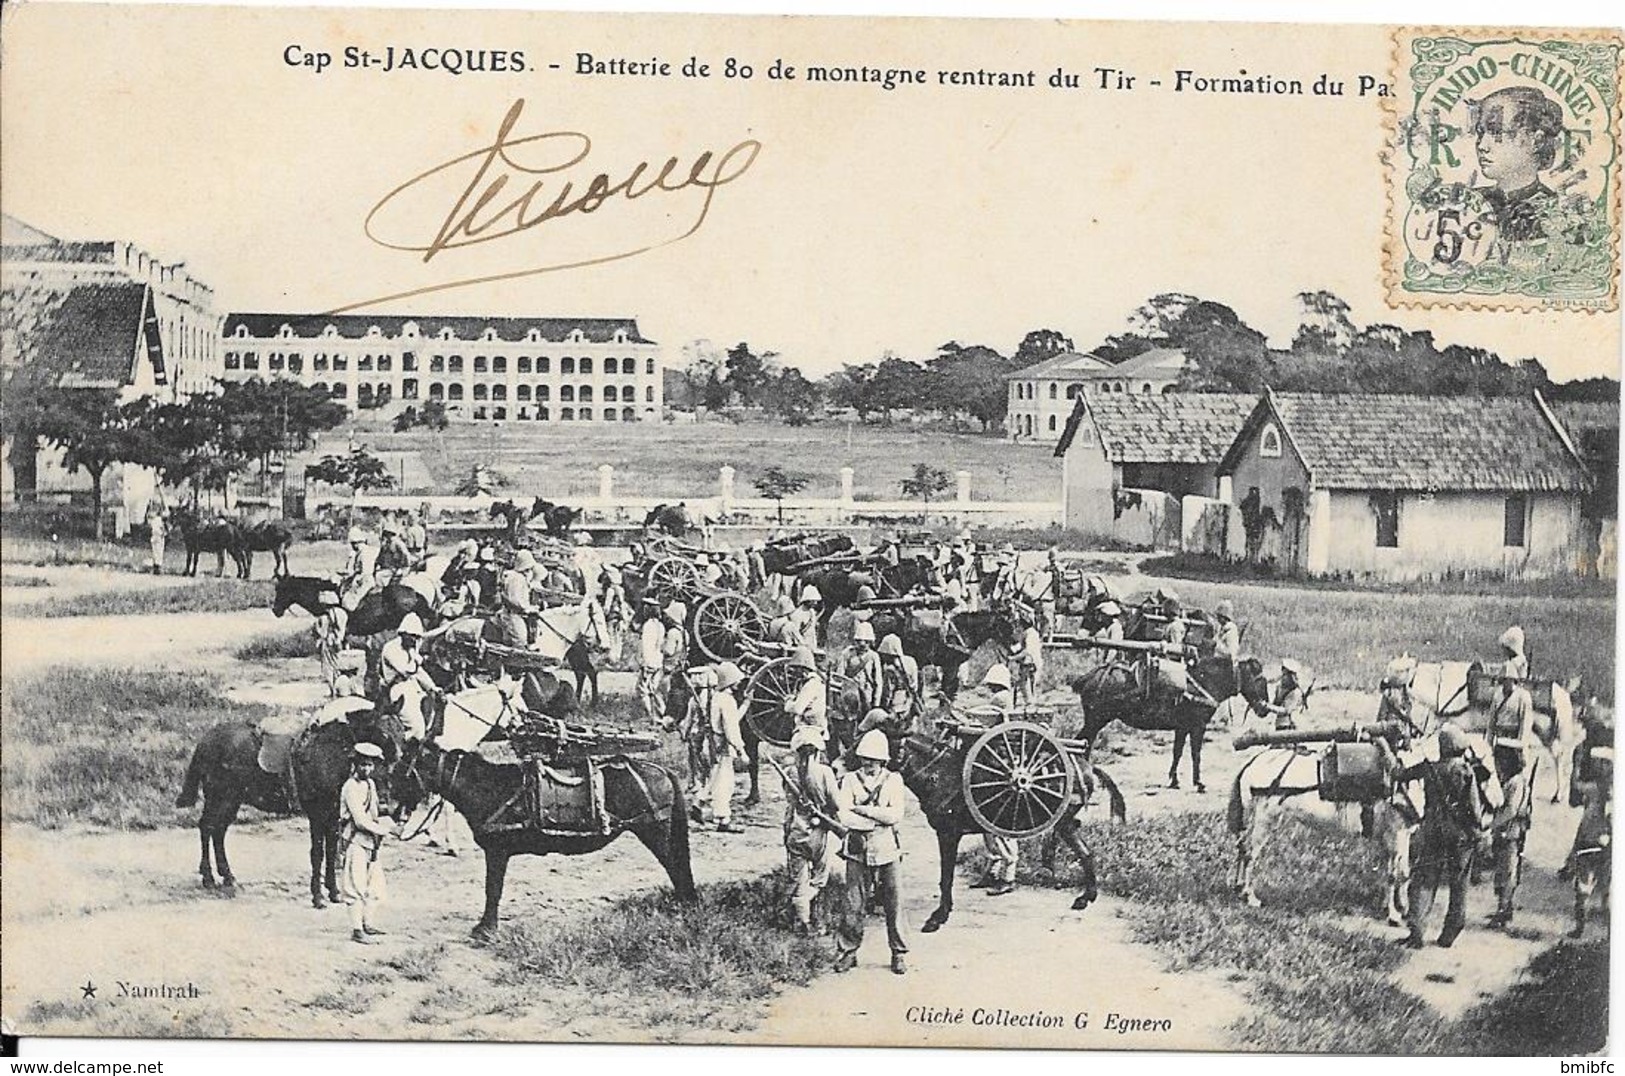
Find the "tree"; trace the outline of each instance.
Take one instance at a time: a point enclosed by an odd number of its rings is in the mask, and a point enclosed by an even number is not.
[[[83,470],[90,479],[95,538],[103,538],[103,475],[114,463],[130,460],[138,451],[128,431],[129,412],[120,404],[118,391],[109,389],[56,389],[42,400],[38,415],[37,435],[62,449],[64,465],[71,474]]]
[[[470,497],[487,496],[493,494],[496,490],[510,484],[507,476],[482,464],[477,464],[471,468],[470,473],[455,487],[455,493],[459,496]]]
[[[751,407],[760,405],[764,392],[773,380],[773,374],[769,367],[770,353],[754,354],[747,342],[741,342],[727,352],[724,382],[728,391],[735,395],[743,406]]]
[[[206,393],[193,395],[180,402],[159,403],[147,398],[132,402],[127,422],[133,442],[135,461],[155,469],[167,485],[190,487],[194,505],[202,492],[223,492],[232,477],[241,471],[250,460],[226,433],[227,417],[218,396]]]
[[[416,426],[419,421],[418,411],[415,406],[409,405],[397,414],[394,419],[392,425],[394,432],[401,433],[407,432]]]
[[[846,364],[842,369],[831,374],[825,379],[825,394],[833,406],[856,410],[860,421],[867,421],[868,416],[880,410],[876,405],[873,390],[876,368],[874,364]]]
[[[797,367],[784,367],[763,392],[764,403],[787,424],[793,426],[805,426],[822,402],[823,390],[819,385],[808,380]]]
[[[893,411],[929,402],[931,398],[931,377],[923,366],[913,361],[899,358],[889,354],[876,365],[874,375],[867,385],[873,409],[881,413],[885,422],[890,424]]]
[[[979,422],[984,434],[1004,421],[1008,405],[1008,389],[1006,377],[1016,366],[993,349],[980,345],[963,347],[954,341],[943,345],[929,364],[931,402],[936,409],[950,416],[966,415]]]
[[[35,498],[40,409],[46,396],[57,388],[60,373],[43,353],[43,330],[53,309],[63,300],[64,288],[26,279],[15,283],[8,282],[0,296],[0,361],[6,364],[0,379],[0,435],[8,442],[7,455],[16,483],[16,497],[21,504],[30,502]]]
[[[1017,347],[1014,358],[1014,364],[1017,369],[1032,365],[1061,354],[1076,350],[1072,338],[1052,329],[1037,329],[1027,333]]]
[[[808,479],[803,475],[786,472],[778,466],[771,466],[752,482],[753,486],[766,498],[776,502],[778,524],[783,525],[783,500],[787,497],[799,492],[807,485]]]
[[[428,400],[420,407],[409,405],[396,415],[393,421],[394,432],[406,432],[419,427],[434,431],[444,431],[449,425],[444,403],[438,400]]]
[[[374,455],[363,446],[357,446],[344,456],[326,455],[320,461],[307,467],[306,474],[307,479],[339,487],[347,487],[351,492],[351,517],[354,518],[355,500],[361,494],[375,490],[393,488],[395,479],[382,459]]]
[[[921,498],[928,506],[933,496],[945,492],[952,483],[952,478],[946,470],[923,462],[915,464],[912,476],[901,481],[900,486],[905,496]]]
[[[1338,353],[1345,351],[1354,340],[1356,329],[1350,317],[1351,309],[1347,302],[1329,291],[1300,292],[1297,297],[1301,312],[1300,324],[1292,344],[1294,351],[1317,350]]]

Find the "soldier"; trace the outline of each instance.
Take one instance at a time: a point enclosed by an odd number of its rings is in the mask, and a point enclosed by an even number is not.
[[[818,671],[813,651],[807,647],[799,647],[791,656],[790,667],[803,672],[804,678],[796,691],[785,704],[785,711],[792,719],[795,727],[812,726],[821,729],[827,737],[829,733],[829,725],[827,713],[827,684]]]
[[[1002,546],[998,555],[994,578],[991,586],[990,595],[992,601],[1000,603],[1012,600],[1019,596],[1020,589],[1017,577],[1018,553],[1013,544],[1007,542]]]
[[[1007,649],[1006,662],[1012,671],[1015,702],[1019,705],[1030,705],[1036,701],[1036,684],[1043,667],[1043,640],[1030,618],[1018,613],[1013,621],[1011,645]]]
[[[1154,595],[1154,602],[1157,613],[1166,620],[1160,633],[1161,640],[1173,646],[1184,646],[1188,629],[1183,617],[1183,609],[1181,600],[1178,594],[1170,588],[1159,588]]]
[[[428,724],[423,705],[425,696],[437,694],[439,689],[425,669],[421,647],[426,628],[417,613],[409,613],[400,622],[396,638],[383,645],[378,663],[380,684],[388,700],[398,707],[409,739],[423,740],[426,736]]]
[[[163,574],[165,548],[168,530],[167,516],[162,498],[156,495],[148,500],[145,519],[149,530],[149,542],[151,558],[151,573],[157,575]]]
[[[671,723],[666,721],[664,704],[665,694],[663,646],[666,630],[659,614],[657,599],[646,595],[642,600],[644,616],[639,635],[639,664],[638,693],[650,722],[671,727]]]
[[[340,891],[348,912],[352,942],[370,944],[371,937],[386,934],[375,922],[376,908],[386,897],[383,871],[379,859],[382,840],[394,832],[394,825],[379,817],[379,801],[373,775],[384,757],[382,749],[373,743],[359,742],[353,750],[351,775],[340,790],[341,856]]]
[[[426,502],[416,514],[408,513],[403,537],[410,560],[410,571],[420,570],[428,555],[426,522],[430,508]]]
[[[856,593],[852,615],[854,623],[862,623],[872,620],[874,610],[862,607],[865,603],[874,602],[877,598],[877,594],[874,588],[868,584],[861,584]]]
[[[813,907],[831,878],[831,865],[837,858],[838,841],[846,832],[839,822],[839,783],[836,773],[825,760],[826,736],[817,727],[798,727],[789,744],[795,760],[787,781],[784,832],[788,871],[792,884],[791,903],[796,933],[806,936],[818,927]]]
[[[1106,641],[1123,641],[1125,634],[1123,619],[1123,609],[1117,601],[1107,598],[1093,605],[1097,626],[1093,632],[1093,638]]]
[[[1520,680],[1527,680],[1529,676],[1529,664],[1525,652],[1525,636],[1522,627],[1515,625],[1508,628],[1500,637],[1498,641],[1504,656],[1503,670]]]
[[[793,649],[795,644],[787,641],[793,631],[788,620],[795,609],[795,605],[788,595],[779,594],[771,599],[769,608],[768,635],[769,639],[781,645],[787,645]],[[781,578],[775,574],[774,579]]]
[[[1460,728],[1448,722],[1439,730],[1439,761],[1424,761],[1397,774],[1399,784],[1419,778],[1424,782],[1425,814],[1413,838],[1411,852],[1409,934],[1403,943],[1414,950],[1424,947],[1423,931],[1441,882],[1449,887],[1449,904],[1438,944],[1448,949],[1465,926],[1467,886],[1473,852],[1479,838],[1482,803],[1479,788],[1478,763],[1468,757],[1468,738]]]
[[[1268,705],[1268,712],[1274,716],[1276,730],[1285,731],[1296,729],[1296,717],[1307,708],[1306,696],[1299,682],[1304,670],[1294,659],[1282,658],[1281,663],[1281,674],[1276,687],[1274,702]]]
[[[1503,645],[1512,653],[1502,671],[1500,695],[1492,708],[1488,727],[1496,772],[1506,799],[1494,816],[1492,846],[1498,909],[1490,918],[1492,925],[1505,926],[1512,921],[1515,894],[1520,878],[1523,847],[1532,816],[1532,783],[1531,750],[1535,743],[1533,702],[1521,682],[1521,637],[1514,640],[1518,645],[1515,650],[1503,635]]]
[[[905,792],[901,776],[887,768],[891,751],[885,734],[877,729],[865,734],[855,749],[861,768],[842,777],[838,789],[840,800],[839,823],[849,830],[841,854],[845,864],[835,972],[846,972],[856,965],[865,931],[865,919],[870,891],[878,891],[884,911],[893,973],[905,975],[907,947],[900,918],[899,870],[902,851],[897,831],[905,810]]]
[[[1500,694],[1492,708],[1489,720],[1489,736],[1493,750],[1497,775],[1504,786],[1527,767],[1530,748],[1535,744],[1533,703],[1528,691],[1521,684],[1519,676],[1512,671],[1509,663],[1503,670]]]
[[[731,662],[723,662],[715,669],[715,687],[710,693],[707,714],[713,757],[709,789],[713,820],[717,832],[733,834],[745,831],[731,821],[731,806],[734,783],[734,759],[746,755],[740,724],[740,709],[735,693],[744,678],[738,666]]]
[[[1241,644],[1240,630],[1234,619],[1234,607],[1230,599],[1220,600],[1215,609],[1215,616],[1218,622],[1218,630],[1214,642],[1216,654],[1228,657],[1233,667],[1239,661]]]
[[[809,585],[802,590],[796,609],[787,618],[786,636],[782,641],[791,646],[803,646],[816,649],[819,644],[818,631],[823,598],[821,593],[815,586]]]
[[[1015,839],[991,833],[983,833],[983,841],[989,860],[986,872],[971,888],[986,888],[990,896],[1006,895],[1015,889],[1015,878],[1019,855],[1019,845]],[[995,663],[988,668],[979,687],[974,694],[984,711],[996,711],[998,716],[985,712],[977,716],[985,724],[996,724],[1004,720],[1014,705],[1010,671],[1002,663]]]
[[[854,626],[851,645],[843,663],[843,672],[847,682],[842,694],[848,718],[853,720],[880,705],[882,689],[882,670],[879,657],[875,650],[875,632],[871,622],[859,622]]]
[[[920,677],[918,661],[904,652],[899,635],[890,633],[881,639],[878,651],[882,672],[882,706],[907,727],[911,727],[922,707]]]
[[[386,519],[382,526],[382,539],[375,566],[377,584],[381,587],[396,583],[412,568],[413,560],[401,535],[399,524],[393,519]]]
[[[500,607],[500,592],[501,570],[498,564],[495,549],[489,545],[483,545],[479,549],[475,571],[475,578],[478,588],[480,605],[487,609],[496,609]]]
[[[662,683],[668,688],[689,669],[689,638],[686,624],[688,612],[685,602],[673,600],[663,612],[664,632],[661,644]],[[672,720],[670,705],[665,708],[668,720]]]
[[[525,648],[530,645],[530,619],[537,611],[531,598],[531,580],[525,566],[529,551],[522,550],[513,567],[503,571],[500,577],[498,596],[499,611],[496,622],[502,642],[510,647]],[[534,557],[528,563],[534,567]]]
[[[1584,808],[1568,859],[1559,876],[1573,881],[1575,924],[1569,935],[1575,938],[1583,937],[1589,898],[1600,889],[1604,908],[1608,908],[1610,889],[1614,735],[1612,726],[1601,716],[1593,699],[1583,718],[1585,738],[1575,749],[1570,792],[1570,805]]]
[[[350,551],[339,585],[340,603],[345,610],[354,612],[362,598],[374,585],[377,553],[368,542],[368,535],[362,528],[352,526],[347,534]]]

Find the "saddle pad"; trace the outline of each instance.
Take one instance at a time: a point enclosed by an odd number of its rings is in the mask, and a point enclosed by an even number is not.
[[[524,763],[524,791],[523,800],[526,823],[543,832],[574,834],[600,834],[609,832],[603,802],[603,781],[597,765],[590,760],[561,766],[538,760],[529,760]]]
[[[292,752],[300,731],[268,731],[262,726],[260,730],[261,740],[256,762],[261,770],[270,774],[281,775],[287,772]],[[301,720],[300,730],[304,727]]]

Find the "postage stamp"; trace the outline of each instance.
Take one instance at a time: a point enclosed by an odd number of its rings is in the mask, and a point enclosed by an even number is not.
[[[1385,236],[1387,298],[1392,305],[1526,310],[1617,309],[1620,241],[1620,80],[1622,41],[1617,35],[1567,30],[1451,30],[1400,28],[1395,31],[1395,86],[1389,130],[1389,215]]]

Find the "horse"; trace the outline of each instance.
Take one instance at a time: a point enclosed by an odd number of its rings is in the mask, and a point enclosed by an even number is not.
[[[1284,811],[1290,808],[1349,827],[1345,818],[1350,803],[1327,803],[1318,796],[1324,750],[1299,745],[1260,749],[1243,764],[1232,782],[1225,820],[1235,839],[1235,868],[1230,879],[1238,895],[1251,907],[1262,907],[1255,887],[1259,861]],[[1403,790],[1360,805],[1360,830],[1383,847],[1384,902],[1389,925],[1403,926],[1409,909],[1410,838],[1423,808],[1419,782],[1412,782]],[[1382,751],[1384,779],[1391,789],[1402,763],[1391,751]],[[1414,746],[1412,757],[1420,757],[1421,746]]]
[[[775,540],[766,544],[761,551],[763,571],[769,575],[794,575],[796,566],[806,562],[846,552],[855,548],[852,538],[846,535],[818,535],[800,534]]]
[[[478,754],[443,747],[426,740],[414,748],[391,771],[392,786],[402,806],[410,811],[429,794],[438,794],[466,818],[485,858],[485,908],[472,933],[478,939],[488,939],[496,927],[509,859],[516,855],[581,855],[600,850],[624,832],[632,832],[665,868],[678,900],[688,905],[698,901],[689,854],[688,808],[678,779],[667,769],[641,759],[619,756],[595,763],[601,783],[604,826],[599,832],[563,833],[496,821],[524,800],[525,765],[492,762]]]
[[[1469,674],[1474,671],[1474,662],[1418,662],[1408,690],[1408,697],[1422,708],[1421,720],[1416,723],[1420,729],[1434,729],[1444,720],[1452,720],[1470,732],[1485,732],[1490,708],[1475,704],[1469,695]],[[1577,678],[1564,683],[1553,681],[1531,681],[1529,685],[1535,706],[1534,732],[1542,748],[1550,757],[1555,778],[1551,802],[1558,803],[1567,797],[1572,779],[1573,750],[1584,736],[1572,697],[1582,686]]]
[[[288,550],[294,539],[294,534],[286,524],[272,520],[264,520],[242,530],[242,559],[245,565],[244,578],[251,577],[254,552],[270,552],[274,558],[273,579],[290,574],[287,558]]]
[[[1169,771],[1170,787],[1178,787],[1178,766],[1186,741],[1190,744],[1193,785],[1198,792],[1206,791],[1201,779],[1201,756],[1206,730],[1216,711],[1214,700],[1224,701],[1238,694],[1251,705],[1262,705],[1267,699],[1268,684],[1261,663],[1257,658],[1245,658],[1233,664],[1227,656],[1212,654],[1197,660],[1185,673],[1202,691],[1199,695],[1172,685],[1146,684],[1143,679],[1156,676],[1156,667],[1148,663],[1137,665],[1109,659],[1071,681],[1083,709],[1082,738],[1091,743],[1106,726],[1117,721],[1142,730],[1174,731],[1175,737],[1173,757]]]
[[[532,518],[540,517],[543,521],[545,532],[548,536],[556,538],[568,538],[572,528],[580,519],[584,512],[582,508],[571,508],[565,505],[553,503],[537,496],[532,509]]]
[[[1013,625],[1005,612],[998,610],[964,611],[947,616],[940,628],[919,620],[903,610],[879,610],[871,620],[878,638],[892,633],[898,635],[905,653],[917,661],[922,671],[928,666],[936,666],[941,672],[940,688],[943,695],[950,700],[956,697],[960,686],[960,667],[986,642],[1009,639]]]
[[[536,516],[546,502],[538,497],[528,510],[512,501],[493,502],[489,509],[489,518],[503,520],[504,524],[503,536],[509,545],[517,548],[523,546],[523,538],[527,522]]]
[[[965,798],[964,773],[965,743],[954,733],[928,725],[929,717],[922,714],[913,729],[888,727],[888,739],[892,746],[892,764],[918,801],[937,838],[939,855],[939,902],[920,929],[925,933],[937,932],[949,920],[954,906],[953,892],[959,845],[964,837],[985,832],[971,814]],[[1070,907],[1083,911],[1099,896],[1094,856],[1083,840],[1078,815],[1098,787],[1107,792],[1111,819],[1119,823],[1126,819],[1126,801],[1114,781],[1082,752],[1069,753],[1079,779],[1072,798],[1051,830],[1045,835],[1042,858],[1046,867],[1054,868],[1057,841],[1064,841],[1078,859],[1083,873],[1083,888]]]
[[[276,815],[302,810],[310,824],[310,892],[314,908],[339,900],[336,878],[340,789],[348,776],[354,744],[364,741],[379,745],[387,759],[398,757],[405,732],[396,716],[373,712],[319,725],[301,732],[274,773],[260,765],[266,737],[254,724],[240,721],[218,724],[203,732],[191,756],[175,806],[185,809],[196,804],[201,790],[203,805],[198,822],[201,852],[199,870],[204,888],[216,888],[215,867],[219,868],[220,884],[229,890],[237,884],[226,855],[225,835],[244,803]]]
[[[646,532],[664,533],[678,539],[683,539],[699,528],[693,514],[685,503],[680,502],[676,505],[663,503],[656,506],[647,513],[643,523]]]
[[[180,533],[186,552],[184,575],[196,576],[201,555],[205,553],[214,553],[217,558],[217,577],[225,577],[225,558],[229,553],[237,569],[237,578],[248,579],[249,567],[242,528],[229,520],[219,519],[204,523],[193,509],[183,507],[176,510],[173,517],[176,530]]]

